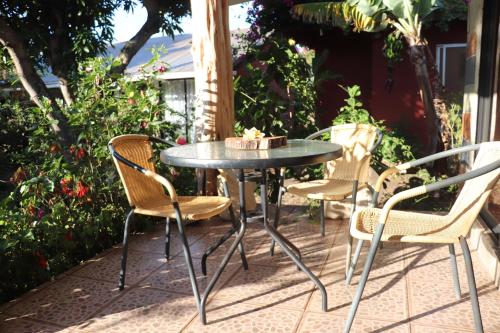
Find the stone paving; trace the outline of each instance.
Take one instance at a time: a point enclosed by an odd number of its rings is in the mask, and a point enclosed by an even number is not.
[[[322,312],[319,293],[314,286],[278,248],[274,257],[269,256],[270,239],[259,222],[250,224],[244,242],[249,264],[249,271],[242,270],[239,254],[234,255],[218,283],[208,302],[207,325],[202,325],[198,316],[188,277],[181,246],[173,228],[172,260],[167,262],[163,255],[163,225],[151,232],[132,235],[129,253],[126,287],[121,293],[117,287],[121,249],[118,245],[17,299],[0,307],[0,332],[280,332],[341,332],[360,274],[359,267],[350,287],[344,284],[344,267],[347,220],[327,220],[325,237],[320,236],[318,223],[311,221],[304,208],[291,199],[283,215],[280,231],[301,249],[305,262],[328,288],[328,312]],[[351,332],[473,332],[473,322],[464,264],[459,246],[456,247],[462,292],[462,298],[457,300],[454,294],[447,246],[386,244],[378,254]],[[500,332],[500,293],[492,283],[473,252],[477,284],[485,332]],[[204,249],[230,226],[219,218],[186,226],[201,289],[206,285],[207,279],[201,275],[200,262]],[[225,244],[210,257],[208,267],[209,278],[230,244]]]

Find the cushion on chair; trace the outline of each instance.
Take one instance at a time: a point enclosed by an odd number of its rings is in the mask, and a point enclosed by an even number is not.
[[[453,243],[459,241],[458,234],[453,226],[455,221],[448,215],[440,215],[391,210],[387,219],[381,241],[388,241],[412,242],[433,243]],[[367,208],[354,213],[351,228],[351,235],[357,239],[371,240],[379,220],[380,214],[382,210],[377,208]]]
[[[230,206],[231,202],[229,198],[217,196],[179,196],[178,200],[183,220],[191,220],[189,221],[205,219],[218,215]],[[157,198],[157,200],[148,202],[148,203],[134,209],[134,212],[139,214],[172,218],[176,218],[175,210],[169,198],[165,196]]]
[[[287,187],[287,192],[303,197],[306,197],[310,199],[331,201],[342,200],[352,194],[353,185],[353,181],[336,179],[323,179],[293,184]],[[360,189],[367,185],[360,184],[357,189]]]

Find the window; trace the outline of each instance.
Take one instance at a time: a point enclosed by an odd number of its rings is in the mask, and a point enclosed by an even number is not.
[[[436,63],[438,71],[440,74],[441,81],[448,93],[454,93],[463,94],[464,89],[465,75],[466,43],[456,43],[454,44],[438,44],[436,47]]]
[[[162,97],[168,107],[165,111],[165,119],[171,122],[178,124],[182,129],[180,134],[188,138],[189,142],[194,142],[194,135],[192,123],[195,100],[195,95],[194,78],[186,78],[184,79],[177,79],[165,80],[161,82],[162,92]]]

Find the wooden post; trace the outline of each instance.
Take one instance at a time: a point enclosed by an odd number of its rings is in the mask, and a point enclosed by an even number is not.
[[[232,53],[230,41],[229,20],[229,0],[191,0],[192,22],[193,26],[192,45],[193,62],[195,74],[195,83],[197,102],[195,117],[196,141],[206,141],[221,140],[234,134],[234,102],[232,70]],[[207,183],[206,190],[207,194],[215,195],[217,191],[215,175],[215,171],[207,173]]]

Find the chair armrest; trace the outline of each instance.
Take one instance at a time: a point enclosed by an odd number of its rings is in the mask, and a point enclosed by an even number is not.
[[[404,170],[434,161],[440,159],[455,155],[466,152],[477,150],[480,148],[481,144],[473,144],[475,145],[470,145],[456,148],[441,152],[428,156],[412,161],[401,164],[397,166],[397,169]]]
[[[383,134],[381,130],[377,128],[376,127],[377,139],[373,146],[370,148],[369,153],[373,153],[375,150],[380,144],[383,138]]]
[[[480,176],[492,171],[500,167],[500,160],[494,162],[482,167],[457,176],[452,177],[435,183],[419,186],[396,194],[389,199],[384,205],[379,219],[379,223],[385,224],[390,211],[397,203],[413,197],[440,189],[472,179]]]
[[[328,127],[328,128],[323,129],[316,132],[306,137],[305,140],[312,140],[320,136],[325,133],[329,133],[330,132],[332,127]]]
[[[144,173],[147,177],[151,178],[159,183],[164,187],[165,187],[170,197],[172,202],[177,202],[178,200],[176,191],[172,184],[165,178],[154,172],[150,170],[144,169]]]
[[[111,143],[109,142],[108,147],[113,157],[120,162],[133,169],[144,174],[146,176],[153,179],[158,182],[165,187],[172,201],[173,202],[177,202],[177,194],[172,184],[165,178],[150,170],[146,169],[139,165],[127,159],[121,155],[116,151]]]
[[[176,143],[171,141],[166,140],[156,137],[148,136],[149,141],[162,144],[165,144],[173,147],[178,146],[180,145]]]
[[[388,176],[399,173],[411,168],[437,160],[443,158],[466,152],[477,150],[480,148],[480,144],[474,144],[476,145],[471,145],[457,148],[438,153],[419,159],[401,164],[390,168],[384,171],[379,177],[374,188],[375,192],[374,195],[378,196],[382,188],[383,183]]]

